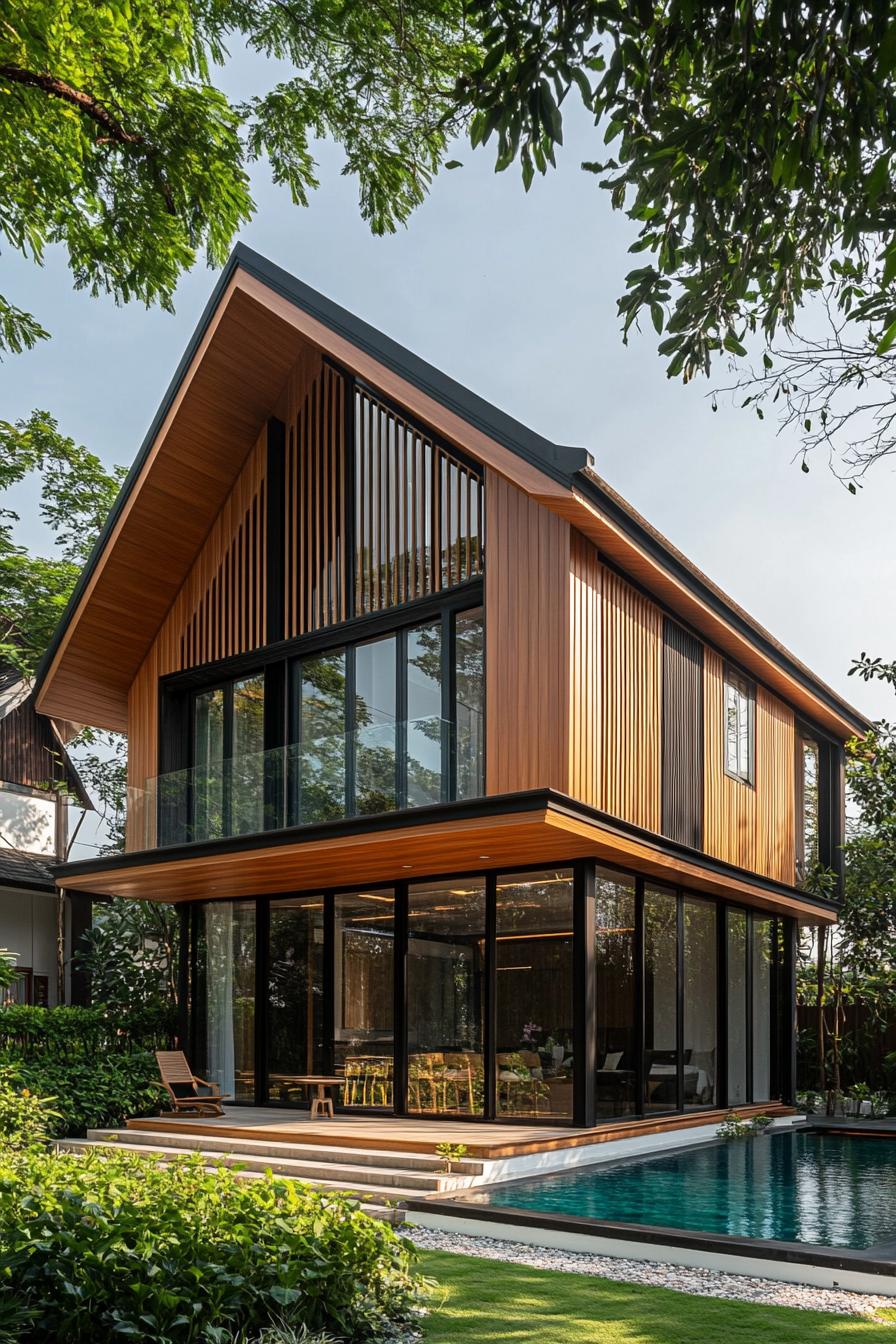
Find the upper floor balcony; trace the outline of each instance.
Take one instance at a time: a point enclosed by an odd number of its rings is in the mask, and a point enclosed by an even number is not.
[[[484,794],[484,746],[482,717],[478,715],[461,715],[454,721],[435,716],[375,723],[266,751],[215,756],[191,767],[156,776],[128,790],[128,849],[135,850],[222,839],[348,818],[385,814],[456,800],[478,798]]]

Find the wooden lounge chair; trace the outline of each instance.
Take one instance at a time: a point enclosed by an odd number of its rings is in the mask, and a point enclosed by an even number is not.
[[[193,1074],[183,1051],[157,1051],[156,1056],[162,1082],[169,1096],[174,1113],[186,1113],[209,1116],[223,1116],[222,1095],[218,1086]]]

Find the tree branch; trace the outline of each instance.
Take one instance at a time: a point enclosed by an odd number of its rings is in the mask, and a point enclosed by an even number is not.
[[[0,77],[12,82],[34,87],[73,106],[98,123],[107,133],[108,138],[122,145],[144,145],[144,136],[128,132],[93,95],[77,89],[63,80],[51,75],[28,70],[12,65],[0,65]]]

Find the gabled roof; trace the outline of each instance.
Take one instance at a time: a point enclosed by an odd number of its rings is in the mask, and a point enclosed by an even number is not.
[[[509,478],[593,539],[601,551],[729,655],[837,737],[864,731],[869,722],[778,643],[621,499],[594,471],[588,450],[558,445],[531,430],[260,255],[239,244],[224,269],[38,671],[38,706],[46,713],[110,728],[127,729],[127,690],[302,349],[310,343],[418,415],[448,439]]]

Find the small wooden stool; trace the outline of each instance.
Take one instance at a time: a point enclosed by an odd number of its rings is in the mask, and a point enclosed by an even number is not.
[[[344,1077],[310,1075],[294,1077],[294,1082],[314,1088],[314,1094],[311,1100],[310,1111],[311,1118],[335,1118],[334,1107],[332,1099],[328,1093],[328,1089],[344,1085]]]

